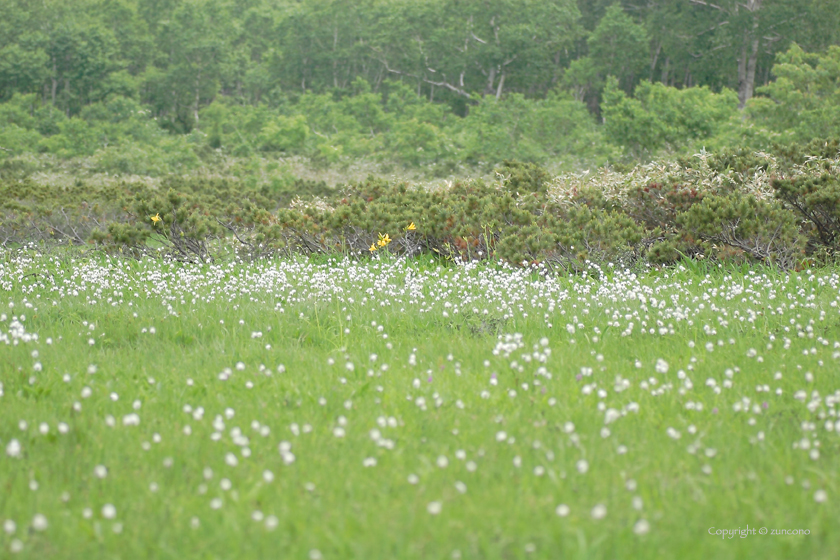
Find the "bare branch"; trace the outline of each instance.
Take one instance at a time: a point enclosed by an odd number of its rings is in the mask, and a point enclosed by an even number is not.
[[[691,4],[701,5],[715,9],[725,13],[730,13],[722,7],[712,3],[701,0],[690,0]]]
[[[472,96],[463,89],[463,71],[461,74],[460,79],[462,88],[449,83],[446,79],[445,74],[443,74],[443,81],[437,81],[431,80],[426,77],[392,68],[384,58],[380,58],[380,61],[388,72],[394,74],[409,77],[420,80],[424,83],[448,89],[468,99],[472,100]],[[382,54],[374,49],[380,56]]]
[[[241,244],[249,247],[252,249],[254,248],[253,244],[246,241],[241,238],[235,228],[227,224],[216,218],[217,223],[232,233],[235,237]]]

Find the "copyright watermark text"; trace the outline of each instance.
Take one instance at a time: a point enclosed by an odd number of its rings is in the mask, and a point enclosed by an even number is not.
[[[747,538],[751,536],[783,536],[806,535],[810,535],[810,529],[786,529],[762,527],[758,528],[748,526],[745,528],[722,528],[710,527],[707,534],[724,539],[731,539],[736,537],[743,538]]]

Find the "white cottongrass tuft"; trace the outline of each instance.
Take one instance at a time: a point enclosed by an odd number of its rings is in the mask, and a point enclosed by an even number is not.
[[[40,531],[45,531],[48,527],[48,521],[46,517],[42,514],[39,513],[34,515],[32,522],[32,528],[37,531],[42,532]]]
[[[606,516],[607,512],[607,508],[602,504],[596,504],[591,511],[592,518],[598,520],[602,519]]]
[[[647,534],[650,530],[650,526],[649,522],[644,519],[639,519],[634,525],[633,531],[637,535],[642,535]]]
[[[6,447],[6,453],[9,457],[14,458],[20,458],[22,449],[20,444],[17,439],[11,439]]]
[[[429,514],[433,515],[437,515],[441,513],[442,509],[442,502],[438,501],[432,501],[427,506],[427,510]]]

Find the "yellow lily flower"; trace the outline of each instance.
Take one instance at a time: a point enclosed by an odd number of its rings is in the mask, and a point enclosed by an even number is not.
[[[377,243],[380,247],[384,247],[388,245],[391,241],[391,239],[387,233],[383,235],[384,234],[379,233],[379,239]]]
[[[158,212],[156,215],[152,216],[150,216],[150,219],[153,223],[155,226],[161,219]]]
[[[416,226],[414,222],[412,222],[407,226],[406,230],[409,231],[411,231],[416,230]]]
[[[377,249],[375,244],[372,244],[369,249],[370,252],[375,252]]]

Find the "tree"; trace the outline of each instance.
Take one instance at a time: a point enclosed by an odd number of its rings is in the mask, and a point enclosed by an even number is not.
[[[615,77],[619,88],[628,93],[632,92],[648,63],[648,38],[645,28],[637,24],[627,15],[619,4],[613,4],[607,8],[604,16],[587,39],[589,55],[571,63],[564,76],[564,83],[574,94],[577,99],[586,100],[592,112],[598,112],[601,92],[609,76]]]
[[[654,79],[657,65],[663,82],[673,85],[708,85],[716,89],[727,87],[737,90],[741,109],[752,96],[757,83],[767,83],[774,55],[787,47],[791,41],[809,36],[814,23],[821,17],[816,5],[824,1],[835,4],[834,11],[840,8],[837,0],[665,0],[653,4],[644,0],[626,0],[629,9],[639,14],[653,37],[650,78]],[[826,8],[827,16],[833,10]]]
[[[14,93],[38,91],[49,75],[48,66],[49,58],[42,48],[26,49],[17,44],[13,44],[0,49],[0,100],[8,100]]]
[[[734,91],[726,90],[716,94],[706,87],[699,87],[679,89],[643,80],[635,89],[632,97],[626,95],[618,86],[617,80],[610,78],[604,91],[602,110],[605,137],[610,143],[624,148],[627,154],[636,159],[648,159],[661,149],[682,150],[688,148],[715,147],[716,137],[727,134],[733,121],[740,124],[737,118],[737,99]]]
[[[589,55],[594,65],[603,76],[614,76],[618,81],[619,86],[626,92],[630,92],[641,77],[643,70],[647,67],[649,53],[647,32],[642,26],[635,23],[624,11],[620,5],[614,4],[607,9],[604,16],[587,40]]]
[[[274,71],[281,74],[284,87],[289,89],[322,91],[327,88],[346,89],[357,76],[362,76],[372,83],[377,84],[382,80],[381,64],[371,64],[370,52],[372,20],[377,17],[378,12],[373,0],[313,0],[287,9],[278,27],[280,55],[275,61]]]
[[[794,44],[787,52],[779,55],[773,69],[776,80],[758,90],[759,97],[753,98],[747,106],[747,112],[754,122],[783,134],[785,140],[803,142],[819,137],[828,138],[840,136],[840,46],[832,46],[822,54],[808,54]]]
[[[229,15],[218,2],[210,0],[186,0],[174,9],[170,19],[157,22],[158,47],[167,55],[158,65],[149,68],[143,75],[143,98],[154,107],[157,115],[163,118],[166,125],[178,132],[188,131],[200,124],[200,108],[212,102],[219,91],[223,62],[228,53],[226,40],[231,34]]]
[[[533,95],[551,88],[561,73],[560,62],[581,32],[577,7],[570,0],[488,0],[484,2],[460,2],[456,0],[437,0],[423,3],[404,2],[394,6],[388,16],[381,20],[374,51],[389,73],[411,81],[434,98],[435,92],[473,99],[475,95],[501,97],[507,89]]]

